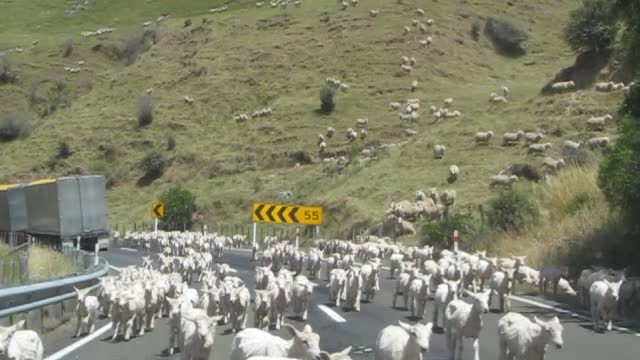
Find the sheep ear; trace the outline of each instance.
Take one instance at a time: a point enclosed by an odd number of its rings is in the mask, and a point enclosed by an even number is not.
[[[331,355],[327,354],[329,353],[323,351],[323,352],[320,353],[320,359],[323,360],[331,360]]]
[[[308,333],[312,333],[313,331],[312,327],[308,324],[307,323],[303,329],[303,332]]]
[[[20,330],[25,328],[26,322],[26,320],[22,320],[20,321],[15,325],[16,329],[16,330]]]
[[[287,330],[291,336],[298,337],[299,335],[299,333],[297,329],[291,325],[289,324],[282,324],[283,327],[287,329]]]
[[[432,330],[433,328],[433,322],[429,322],[425,324],[425,327],[428,329]]]
[[[557,324],[560,324],[560,320],[559,319],[557,316],[553,316],[555,317],[552,319],[552,323],[553,322]]]

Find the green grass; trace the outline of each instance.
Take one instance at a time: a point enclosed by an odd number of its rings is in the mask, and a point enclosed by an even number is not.
[[[0,86],[3,111],[30,111],[28,98],[33,85],[42,80],[62,79],[72,86],[73,104],[47,117],[34,120],[29,138],[0,144],[0,181],[11,182],[103,169],[115,181],[109,195],[111,224],[150,222],[149,204],[174,183],[181,183],[197,195],[198,221],[213,223],[249,223],[252,201],[277,201],[278,191],[293,190],[294,198],[286,202],[324,205],[326,230],[379,221],[390,201],[411,198],[416,189],[443,187],[456,189],[460,206],[476,206],[493,196],[487,189],[487,178],[516,161],[539,165],[542,158],[527,156],[525,147],[499,147],[503,131],[543,129],[554,146],[548,155],[558,158],[563,139],[580,140],[594,135],[584,129],[587,117],[613,111],[622,95],[596,93],[590,90],[549,97],[539,96],[539,90],[558,70],[573,63],[573,55],[560,36],[569,11],[580,4],[578,0],[546,1],[508,6],[497,0],[476,3],[452,1],[428,2],[371,0],[342,12],[334,0],[306,1],[300,8],[256,9],[253,1],[234,1],[229,12],[209,15],[206,10],[221,1],[129,1],[93,2],[89,10],[66,16],[67,0],[2,2],[0,13],[7,14],[0,25],[0,48],[22,46],[26,52],[11,55],[20,76],[19,83]],[[337,129],[336,137],[328,141],[329,149],[344,148],[356,153],[368,145],[410,140],[405,148],[364,167],[350,165],[338,174],[327,174],[323,163],[295,167],[285,153],[300,150],[316,155],[316,137],[329,125]],[[473,20],[497,14],[513,20],[528,30],[527,55],[516,59],[498,56],[483,34],[477,43],[468,36]],[[91,50],[96,43],[120,46],[129,34],[142,28],[141,23],[156,19],[162,13],[171,13],[170,19],[157,27],[160,40],[131,67]],[[404,128],[387,104],[409,98],[421,98],[421,119],[410,127],[420,132],[414,138],[404,138]],[[136,185],[143,173],[140,161],[152,148],[164,151],[170,162],[162,177],[144,188]],[[350,83],[350,92],[336,94],[336,110],[330,115],[318,115],[319,93],[328,75]],[[410,35],[402,36],[402,27],[409,24],[419,6],[436,22],[430,30],[435,42],[430,50],[419,48],[417,41],[423,37],[415,27]],[[145,88],[153,87],[156,110],[153,124],[138,130],[134,107]],[[453,108],[463,112],[464,117],[432,125],[427,107],[441,104],[445,97],[455,98]],[[360,117],[369,117],[369,139],[348,145],[344,133]],[[52,168],[46,165],[61,137],[66,138],[75,153]],[[230,118],[238,112],[251,112],[265,106],[273,107],[273,116],[237,124]],[[497,91],[502,83],[510,87],[509,104],[498,106],[488,104],[488,94]],[[472,143],[475,131],[492,129],[496,136],[491,146],[479,148]],[[412,76],[400,73],[400,56],[416,56],[418,63]],[[100,27],[117,27],[116,31],[101,38],[80,38],[80,31],[93,31]],[[444,181],[450,164],[457,164],[461,170],[460,181],[449,187]],[[438,142],[448,146],[444,160],[433,160],[430,147]],[[68,36],[74,39],[74,53],[67,59],[61,57],[61,45]],[[102,162],[101,144],[116,148],[114,158]],[[87,63],[79,74],[64,73],[63,66],[75,66],[80,59]],[[168,134],[176,136],[176,150],[165,151]],[[421,82],[415,94],[408,89],[413,78]],[[370,8],[382,10],[376,19],[367,16]],[[196,99],[191,107],[182,100],[185,94]],[[255,178],[263,179],[259,192],[254,191]],[[185,18],[193,19],[192,27],[182,28]],[[82,90],[88,80],[94,85],[92,91]]]

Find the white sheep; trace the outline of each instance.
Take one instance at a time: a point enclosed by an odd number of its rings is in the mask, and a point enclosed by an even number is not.
[[[184,96],[184,99],[186,103],[191,105],[192,104],[194,103],[194,99],[192,97],[188,96]]]
[[[495,294],[499,297],[500,309],[501,312],[509,312],[511,306],[510,297],[513,292],[514,282],[514,278],[516,271],[515,267],[512,269],[503,269],[493,273],[490,279],[490,286],[491,292],[489,298],[489,308],[491,305],[492,295]]]
[[[562,153],[565,154],[571,154],[573,153],[583,146],[583,144],[578,142],[576,142],[569,140],[565,140],[563,143]]]
[[[548,344],[553,344],[557,349],[561,349],[564,345],[562,335],[563,331],[563,327],[557,317],[545,322],[534,316],[532,321],[526,317],[518,313],[508,313],[501,318],[498,322],[499,348],[500,349],[499,360],[513,359],[524,360],[534,359],[539,360],[544,360]]]
[[[452,105],[454,100],[455,99],[448,97],[450,98],[445,98],[444,101],[444,107],[445,109]]]
[[[423,360],[430,347],[430,340],[432,332],[432,323],[422,324],[418,323],[413,326],[398,320],[398,326],[390,325],[381,330],[377,336],[374,360]]]
[[[373,9],[371,9],[369,13],[370,16],[374,18],[379,14],[379,10]]]
[[[426,25],[421,23],[420,23],[418,27],[418,28],[422,34],[426,34],[428,30]]]
[[[421,15],[419,16],[424,16],[425,14],[424,10],[420,8],[419,8],[417,9],[416,10],[416,14]]]
[[[364,126],[368,125],[368,118],[358,118],[360,119],[356,119],[356,125],[359,126]]]
[[[413,67],[409,65],[403,64],[401,66],[401,70],[405,72],[410,73],[413,69]]]
[[[418,134],[418,131],[411,129],[405,129],[405,134],[408,136],[414,136]]]
[[[490,183],[488,187],[493,188],[497,185],[499,185],[505,187],[511,188],[513,183],[518,182],[519,180],[518,176],[514,175],[495,175],[490,177]]]
[[[509,91],[508,87],[504,85],[502,85],[501,88],[501,96],[506,99],[508,95]]]
[[[490,95],[489,102],[496,104],[503,103],[508,103],[508,102],[506,98],[502,96],[498,96],[497,94],[493,93]]]
[[[358,134],[356,131],[351,128],[348,128],[347,130],[346,137],[349,142],[353,142],[353,141],[357,140]]]
[[[347,1],[343,1],[342,0],[341,5],[342,10],[347,10],[349,6],[349,3]]]
[[[404,35],[408,35],[411,31],[410,27],[408,26],[404,26]]]
[[[95,322],[98,316],[100,304],[97,297],[95,296],[88,295],[91,290],[83,289],[81,290],[74,287],[77,296],[76,315],[77,320],[75,337],[79,337],[82,331],[85,331],[89,334],[93,333],[95,329]]]
[[[614,82],[610,81],[608,82],[597,82],[594,87],[596,91],[603,92],[607,92],[612,91],[615,84]]]
[[[595,137],[588,140],[588,143],[591,150],[601,149],[605,149],[606,148],[610,145],[610,138],[608,137]]]
[[[360,312],[360,300],[363,286],[362,281],[360,274],[360,269],[355,267],[351,267],[346,273],[345,288],[345,294],[347,306],[355,311]]]
[[[455,190],[450,189],[446,189],[440,193],[438,198],[441,204],[445,206],[454,206],[457,194]]]
[[[444,282],[438,285],[435,290],[434,299],[434,303],[433,316],[432,320],[435,327],[438,327],[438,318],[440,317],[444,327],[445,316],[444,315],[446,308],[451,301],[458,299],[458,288],[460,284],[460,280],[455,281],[449,280],[444,280]]]
[[[417,89],[418,85],[418,81],[417,80],[413,80],[411,83],[411,91],[413,92]]]
[[[446,150],[446,149],[445,145],[437,144],[433,146],[433,155],[434,159],[442,159]]]
[[[341,269],[331,269],[329,284],[326,286],[329,287],[329,293],[330,301],[335,304],[336,307],[340,307],[340,302],[344,294],[346,282],[346,274],[345,270]]]
[[[528,150],[528,154],[542,154],[552,147],[552,144],[547,142],[548,143],[538,144],[533,144],[529,145]]]
[[[574,81],[567,81],[563,82],[557,82],[552,84],[551,86],[551,90],[556,93],[559,93],[569,91],[575,89],[575,85],[576,86]]]
[[[503,145],[505,146],[509,146],[516,145],[525,135],[525,133],[521,130],[520,130],[516,132],[508,132],[503,134]]]
[[[525,142],[527,145],[531,144],[538,143],[544,138],[544,134],[543,134],[539,132],[526,132],[525,135]]]
[[[488,132],[477,132],[475,135],[475,143],[478,145],[489,145],[490,140],[493,136],[495,134],[491,131],[486,131]]]
[[[432,19],[427,19],[426,23],[428,26],[432,26],[434,24],[434,20]]]
[[[452,184],[456,182],[459,176],[460,172],[460,170],[458,166],[456,165],[451,165],[449,168],[449,170],[447,178],[447,182],[450,184]]]
[[[472,303],[470,304],[460,299],[451,301],[447,306],[445,313],[445,334],[447,347],[451,356],[455,360],[462,360],[463,346],[463,338],[469,338],[473,339],[474,360],[479,360],[479,336],[483,327],[482,314],[489,312],[488,302],[489,292],[475,293],[465,291]]]
[[[420,23],[420,21],[416,19],[413,19],[412,21],[412,25],[415,27],[417,27]]]
[[[307,324],[301,332],[288,324],[283,325],[293,337],[290,341],[261,330],[252,328],[246,329],[238,333],[235,337],[232,343],[231,348],[230,360],[247,360],[253,356],[275,356],[297,358],[305,360],[312,360],[321,359],[319,344],[320,338],[318,334],[313,332],[312,327]]]
[[[618,307],[619,296],[619,292],[622,281],[610,282],[606,279],[602,280],[596,281],[590,286],[590,307],[592,318],[594,331],[600,330],[600,322],[606,325],[603,327],[608,331],[612,331],[612,320]]]
[[[555,159],[549,157],[545,157],[542,162],[542,166],[547,169],[552,173],[554,173],[563,168],[566,166],[564,159],[559,159],[555,160]]]
[[[401,106],[402,105],[398,102],[390,102],[389,105],[392,110],[398,110]]]
[[[311,297],[315,285],[308,280],[306,276],[302,275],[298,275],[295,279],[292,289],[292,295],[291,299],[293,311],[295,315],[300,315],[303,321],[307,320],[308,311]]]
[[[22,320],[17,323],[6,328],[0,327],[0,355],[3,359],[20,360],[43,360],[43,345],[39,336],[35,331],[29,330],[23,330],[25,326],[25,320]]]
[[[596,117],[592,117],[587,120],[587,126],[590,130],[597,131],[603,131],[605,127],[607,122],[613,120],[613,116],[609,115],[611,114],[605,114],[607,115]]]
[[[223,317],[219,316],[211,318],[207,316],[203,309],[193,309],[181,315],[181,325],[180,348],[182,355],[185,359],[209,359],[213,347],[216,327],[218,321]]]

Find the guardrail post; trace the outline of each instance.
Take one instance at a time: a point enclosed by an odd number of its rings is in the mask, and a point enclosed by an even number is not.
[[[20,283],[23,284],[27,283],[29,280],[29,249],[28,245],[21,251],[20,252],[19,256],[20,278]]]

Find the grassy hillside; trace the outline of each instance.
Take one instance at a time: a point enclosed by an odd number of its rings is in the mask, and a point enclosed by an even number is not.
[[[587,117],[613,111],[622,94],[602,94],[589,90],[554,96],[539,96],[539,90],[558,70],[572,63],[574,55],[561,41],[561,30],[569,11],[581,2],[574,0],[515,1],[510,7],[503,1],[401,1],[365,0],[343,12],[334,0],[307,1],[299,8],[256,8],[253,1],[233,1],[228,12],[209,14],[207,8],[222,5],[214,1],[91,1],[88,9],[65,15],[73,2],[56,0],[0,3],[0,50],[21,47],[25,52],[8,54],[20,79],[16,83],[0,85],[2,112],[27,112],[33,115],[29,137],[0,144],[0,183],[77,173],[107,172],[114,184],[109,193],[112,224],[148,220],[148,204],[172,184],[181,183],[196,193],[199,219],[209,222],[248,223],[251,202],[275,200],[278,191],[292,190],[295,197],[288,202],[326,205],[326,227],[337,228],[381,218],[390,201],[413,197],[414,190],[445,186],[457,190],[460,206],[480,204],[492,196],[487,187],[487,178],[516,161],[539,165],[542,157],[527,156],[525,147],[500,147],[502,132],[519,130],[542,130],[554,145],[548,155],[558,158],[563,139],[581,140],[595,135],[585,129]],[[357,166],[358,155],[342,172],[327,171],[332,167],[321,162],[297,167],[287,154],[298,150],[316,156],[316,137],[329,125],[337,129],[336,137],[328,141],[329,150],[345,149],[355,154],[367,146],[408,140],[410,144],[365,166]],[[472,23],[490,16],[512,19],[528,31],[527,54],[516,59],[498,55],[484,34],[476,43],[469,35]],[[155,20],[162,13],[172,14],[168,20],[148,28],[157,31],[158,41],[131,66],[112,56],[143,29],[142,22]],[[163,176],[146,186],[138,185],[143,173],[140,161],[151,149],[162,149],[170,163]],[[328,75],[346,81],[352,89],[336,96],[336,111],[329,115],[318,114],[320,89]],[[422,105],[421,118],[416,124],[403,124],[389,108],[388,102],[420,97]],[[435,41],[430,49],[419,48],[418,40],[425,37],[414,27],[409,35],[402,35],[403,26],[410,24],[419,6],[436,22],[428,31]],[[44,117],[38,116],[32,100],[55,92],[56,81],[66,84],[62,94],[69,104]],[[152,86],[156,115],[152,125],[139,130],[134,112],[140,95]],[[427,110],[430,104],[440,106],[445,97],[455,98],[453,107],[465,116],[433,124]],[[344,135],[360,116],[369,118],[368,139],[349,145]],[[249,113],[266,106],[273,107],[273,116],[236,123],[231,116],[241,112]],[[478,130],[493,130],[496,136],[490,147],[475,147],[472,137]],[[509,104],[492,105],[486,100],[504,84],[510,88]],[[74,153],[67,159],[51,161],[59,139],[65,139]],[[461,179],[453,186],[444,185],[447,169],[453,163],[461,167]],[[399,71],[402,55],[415,56],[418,65],[410,76]],[[115,26],[116,32],[84,39],[79,32]],[[448,150],[443,160],[433,160],[430,151],[435,143],[445,144]],[[75,45],[71,56],[62,58],[62,42],[71,37]],[[81,60],[86,61],[78,75],[63,71],[64,66],[75,66]],[[176,137],[175,150],[166,150],[168,136]],[[420,82],[417,92],[410,92],[409,86],[414,78]],[[413,128],[420,134],[407,139],[404,129]],[[367,15],[372,7],[381,10],[376,19]],[[185,94],[196,99],[191,106],[183,101]],[[185,29],[184,20],[191,19],[193,24]]]

